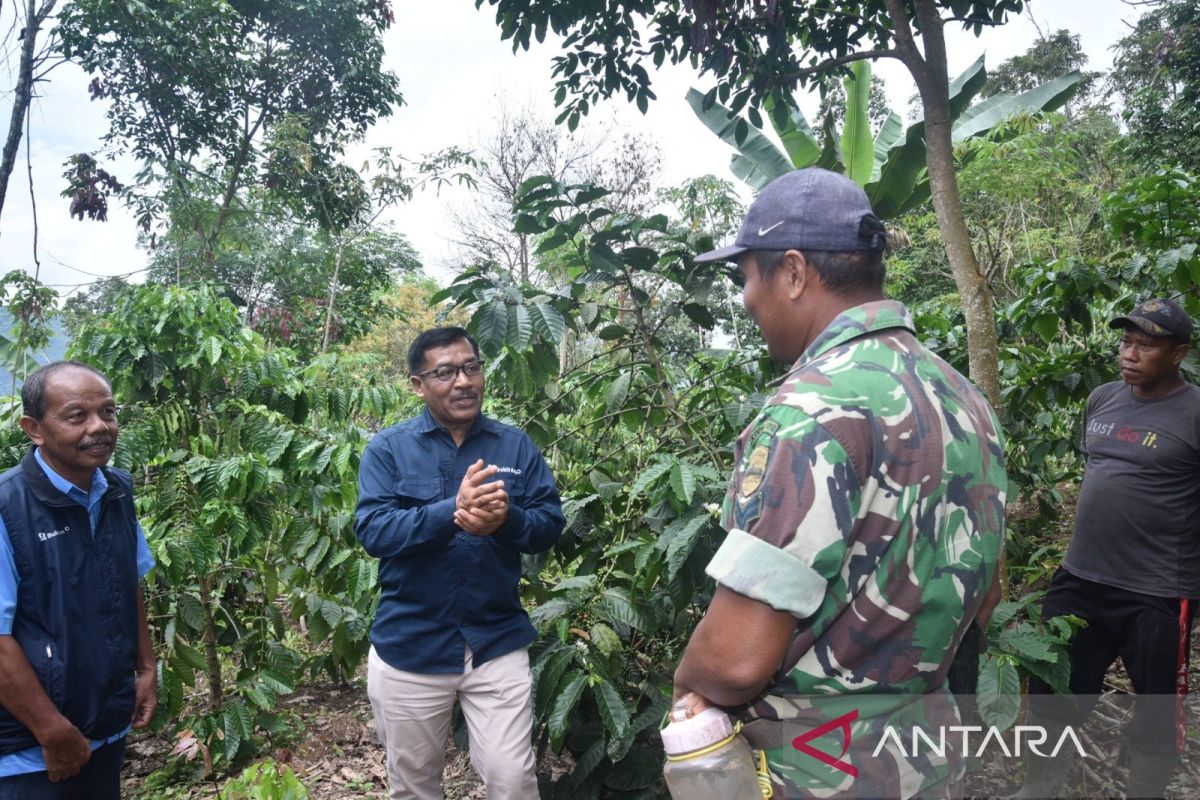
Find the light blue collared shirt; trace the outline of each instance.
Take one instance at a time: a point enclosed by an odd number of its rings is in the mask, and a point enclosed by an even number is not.
[[[19,579],[7,530],[0,517],[0,635],[11,635],[13,622],[16,613]],[[100,500],[109,487],[102,470],[97,469],[93,476],[90,492],[86,492],[56,473],[43,459],[38,448],[34,450],[35,459],[53,486],[88,510],[93,537],[100,512]],[[40,746],[0,757],[0,778],[16,775],[43,771],[47,769]],[[139,578],[143,577],[156,565],[139,522],[137,526],[137,565]],[[91,740],[92,750],[121,739],[130,732],[132,726],[127,726],[124,730],[104,740]]]

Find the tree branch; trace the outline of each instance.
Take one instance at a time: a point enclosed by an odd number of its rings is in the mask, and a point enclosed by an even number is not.
[[[1005,23],[1002,22],[998,23],[988,19],[965,17],[952,16],[952,17],[941,18],[944,23],[953,22],[959,22],[983,25],[989,27],[999,27]],[[1031,20],[1043,40],[1045,36],[1041,33],[1041,29],[1031,15]],[[1156,5],[1161,0],[1151,0]]]
[[[864,60],[872,60],[880,58],[894,58],[903,60],[899,52],[893,49],[878,49],[851,53],[844,56],[829,58],[816,65],[782,75],[779,79],[779,83],[801,80],[828,70],[833,67]]]
[[[32,252],[34,267],[34,280],[38,281],[40,277],[40,261],[38,253],[38,240],[39,234],[37,209],[31,157],[31,116],[29,104],[26,108],[25,119],[26,132],[25,136],[27,169],[32,222],[33,223]]]
[[[916,44],[913,32],[906,13],[903,0],[883,0],[886,10],[893,23],[897,51],[901,60],[912,69],[912,63],[918,63],[923,60],[922,55]]]
[[[44,0],[42,6],[37,10],[35,18],[36,20],[36,24],[39,28],[48,16],[49,16],[57,2],[57,0]]]
[[[235,158],[230,162],[228,179],[216,220],[206,239],[207,255],[211,264],[220,231],[227,218],[237,191],[242,172],[248,161],[251,147],[254,139],[267,117],[268,110],[263,108],[252,126],[247,127]]]
[[[63,58],[51,61],[52,60],[47,59],[41,63],[48,64],[41,72],[36,73],[33,77],[34,82],[40,82],[52,71],[57,67],[68,62],[69,59]]]
[[[930,66],[930,78],[935,76],[933,65],[947,64],[947,57],[944,33],[944,24],[932,0],[915,0],[915,12],[921,27],[921,37],[924,44],[925,63]]]

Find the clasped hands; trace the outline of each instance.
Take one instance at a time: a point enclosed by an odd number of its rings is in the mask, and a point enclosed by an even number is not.
[[[479,536],[490,536],[506,521],[508,510],[508,497],[502,480],[489,480],[498,474],[498,469],[495,465],[485,466],[484,460],[480,459],[469,467],[457,492],[454,519],[455,524],[464,531]]]

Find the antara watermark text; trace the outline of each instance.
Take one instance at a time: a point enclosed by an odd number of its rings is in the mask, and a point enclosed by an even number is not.
[[[1007,757],[1019,757],[1028,753],[1041,757],[1056,757],[1069,741],[1080,757],[1089,757],[1072,726],[1064,727],[1050,750],[1042,749],[1052,743],[1047,730],[1041,726],[1017,725],[1014,730],[1013,742],[1011,747],[1000,729],[993,726],[955,725],[938,727],[936,734],[917,726],[912,728],[910,737],[905,737],[900,730],[892,726],[886,728],[872,755],[876,758],[891,740],[896,751],[909,758],[924,754],[945,757],[947,746],[959,745],[954,749],[969,757],[980,757],[991,748],[999,748]]]

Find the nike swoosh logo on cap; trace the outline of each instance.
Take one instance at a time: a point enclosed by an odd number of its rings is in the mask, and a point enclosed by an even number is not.
[[[784,224],[783,220],[776,223],[767,227],[760,227],[757,234],[761,237],[766,235],[776,228]]]

